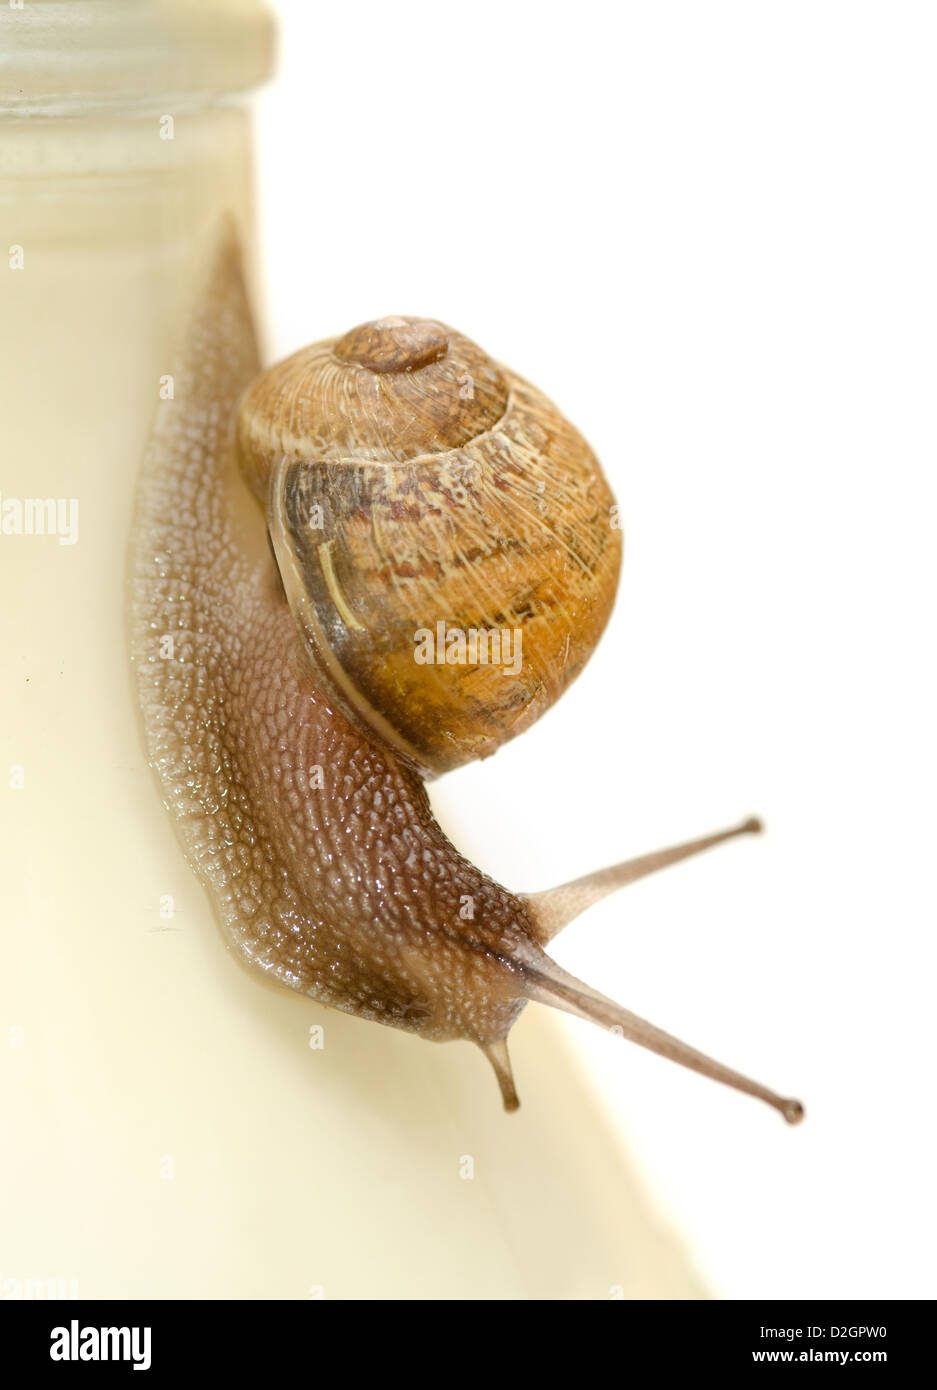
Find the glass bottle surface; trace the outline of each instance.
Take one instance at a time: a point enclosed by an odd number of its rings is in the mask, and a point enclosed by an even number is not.
[[[523,1110],[505,1117],[487,1062],[469,1045],[436,1046],[329,1011],[256,978],[228,958],[204,893],[183,859],[143,754],[127,657],[125,563],[136,478],[180,308],[223,211],[237,220],[256,288],[249,109],[231,95],[261,80],[269,63],[269,30],[259,5],[32,5],[4,16],[1,37],[31,9],[73,26],[66,44],[37,29],[7,44],[0,143],[3,359],[0,374],[0,632],[4,672],[0,718],[0,922],[0,1073],[8,1135],[0,1161],[1,1297],[29,1293],[30,1281],[55,1281],[85,1297],[695,1297],[701,1290],[675,1239],[657,1220],[555,1022],[532,1006],[511,1039]]]

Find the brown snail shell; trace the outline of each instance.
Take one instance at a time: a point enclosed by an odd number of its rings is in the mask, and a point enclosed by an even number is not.
[[[342,337],[312,345],[262,373],[247,391],[238,414],[237,443],[241,471],[265,507],[283,584],[305,641],[331,679],[346,711],[364,722],[425,775],[437,775],[475,758],[485,758],[544,714],[583,668],[611,614],[621,563],[621,533],[612,523],[613,496],[590,446],[548,399],[521,378],[490,360],[473,342],[433,319],[389,318],[362,325]],[[512,652],[511,671],[503,660],[459,660],[458,633],[498,634]],[[435,660],[417,660],[419,633],[432,633]],[[490,637],[474,652],[491,658]],[[444,633],[454,633],[447,660]]]

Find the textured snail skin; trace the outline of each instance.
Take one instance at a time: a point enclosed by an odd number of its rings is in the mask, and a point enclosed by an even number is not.
[[[142,471],[130,552],[130,643],[147,752],[187,858],[209,892],[228,942],[241,958],[280,983],[334,1007],[439,1041],[462,1038],[480,1045],[494,1066],[506,1109],[518,1105],[504,1039],[531,998],[588,1018],[705,1074],[762,1098],[795,1121],[801,1108],[698,1053],[566,974],[542,948],[575,913],[619,885],[757,826],[753,823],[525,899],[494,883],[458,853],[435,822],[418,772],[338,708],[326,677],[299,633],[270,551],[262,512],[235,466],[234,424],[238,400],[259,369],[258,355],[235,242],[227,234],[203,280],[174,364],[174,399],[161,403]]]
[[[262,515],[236,474],[230,433],[238,397],[260,368],[236,252],[229,244],[216,265],[186,332],[174,375],[175,400],[163,403],[144,465],[132,549],[131,647],[149,754],[187,855],[213,897],[228,940],[241,956],[280,982],[340,1009],[441,1040],[461,1037],[489,1045],[504,1037],[522,1007],[511,957],[533,940],[533,927],[522,901],[494,883],[457,853],[435,822],[420,777],[355,727],[323,697],[304,654],[266,543]],[[173,636],[173,659],[161,659],[160,644],[165,635]],[[474,920],[459,918],[465,895],[474,901]],[[315,768],[322,769],[323,786],[315,790]]]

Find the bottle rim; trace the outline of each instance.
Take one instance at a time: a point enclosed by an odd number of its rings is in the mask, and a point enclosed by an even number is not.
[[[0,113],[8,116],[89,114],[121,108],[139,111],[205,103],[251,89],[267,79],[273,67],[274,22],[263,0],[131,0],[19,0],[0,7]]]

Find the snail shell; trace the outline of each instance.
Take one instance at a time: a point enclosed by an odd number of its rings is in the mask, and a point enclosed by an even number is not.
[[[242,473],[265,508],[282,581],[305,643],[329,677],[344,708],[427,776],[437,775],[475,758],[485,758],[544,714],[583,668],[611,613],[621,564],[621,532],[612,525],[613,497],[592,450],[579,433],[537,389],[487,357],[473,342],[433,319],[385,318],[304,349],[260,374],[242,399],[236,443]],[[437,643],[434,661],[418,661],[418,634],[440,632],[485,634],[481,655],[490,656],[490,633],[522,652],[509,677],[504,661],[447,662]]]

